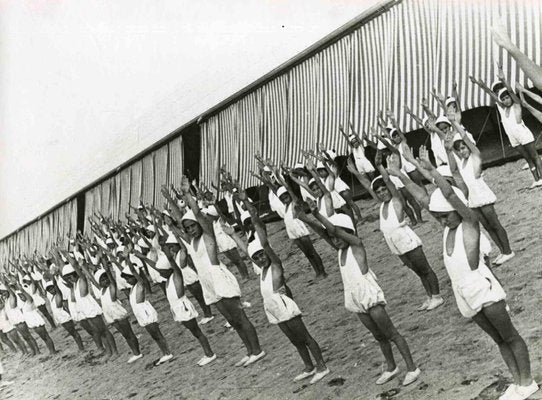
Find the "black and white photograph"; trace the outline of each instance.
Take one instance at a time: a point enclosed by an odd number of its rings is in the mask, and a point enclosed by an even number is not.
[[[511,400],[542,399],[542,51],[542,0],[0,0],[0,400]]]

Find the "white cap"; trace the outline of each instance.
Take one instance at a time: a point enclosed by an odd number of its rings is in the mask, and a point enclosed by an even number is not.
[[[448,97],[445,102],[445,106],[449,106],[450,104],[455,103],[457,104],[457,101],[455,97]]]
[[[311,178],[308,183],[308,186],[313,185],[311,184],[316,183],[316,180],[313,178]]]
[[[209,205],[209,206],[203,209],[202,208],[202,212],[206,214],[214,217],[218,217],[219,215],[214,205]]]
[[[141,238],[141,239],[138,240],[137,245],[141,247],[142,248],[149,248],[148,244],[144,241],[145,240]]]
[[[298,162],[294,165],[293,169],[304,169],[305,167],[303,163]]]
[[[247,249],[248,254],[251,259],[253,255],[262,250],[263,250],[263,247],[261,245],[259,240],[254,240],[248,244]]]
[[[431,119],[427,116],[425,116],[422,120],[422,123],[424,127],[429,121]]]
[[[4,290],[3,291],[7,290],[6,286],[2,283],[0,283],[0,290]]]
[[[495,91],[498,86],[504,86],[504,83],[502,81],[498,80],[497,80],[493,82],[491,86],[491,90],[494,91]]]
[[[341,213],[336,213],[327,219],[333,224],[333,225],[355,231],[355,229],[353,223],[351,219],[348,215]]]
[[[114,240],[112,238],[108,237],[105,242],[107,244],[115,244]]]
[[[97,282],[99,283],[100,279],[106,272],[104,269],[100,268],[94,273],[94,277]]]
[[[46,288],[51,287],[53,286],[53,282],[51,281],[46,281],[44,284],[44,289],[48,289]],[[0,290],[2,290],[1,288],[0,286]]]
[[[272,171],[267,165],[265,167],[264,165],[263,171],[269,172],[273,172]]]
[[[192,210],[189,210],[183,215],[182,220],[183,221],[187,220],[197,222],[197,220]]]
[[[452,142],[455,142],[459,140],[463,140],[462,136],[458,133],[455,133],[453,137]]]
[[[281,186],[277,191],[276,195],[279,199],[282,194],[288,193],[287,189],[283,186]]]
[[[392,128],[389,132],[389,135],[392,136],[394,134],[398,134],[398,130],[396,128]]]
[[[498,97],[500,101],[501,99],[501,98],[505,93],[509,95],[509,92],[507,88],[505,87],[501,89],[500,89],[498,93]]]
[[[155,232],[155,228],[153,224],[150,224],[146,226],[145,229],[151,232]]]
[[[335,150],[331,149],[332,150],[326,150],[326,152],[324,152],[328,155],[327,156],[333,160],[337,157],[337,154]]]
[[[71,273],[75,272],[75,271],[71,264],[67,264],[63,266],[62,271],[62,276],[65,276]]]
[[[246,210],[243,210],[241,214],[240,213],[240,217],[242,224],[244,224],[246,220],[250,219],[251,217],[250,213]]]
[[[444,177],[451,177],[453,176],[449,166],[445,164],[442,164],[436,168],[437,172],[438,172]]]
[[[372,180],[371,185],[371,189],[375,190],[374,189],[374,184],[379,181],[385,182],[383,181],[383,177],[380,175],[376,177]]]
[[[358,138],[356,134],[352,133],[348,136],[348,140],[351,141],[352,141]]]
[[[442,115],[440,116],[439,116],[435,122],[435,124],[444,123],[448,124],[450,126],[452,125],[450,121],[446,116]]]
[[[122,252],[125,250],[125,247],[122,245],[120,246],[118,246],[115,251],[115,254],[119,254],[117,253]]]
[[[324,164],[320,161],[318,161],[316,167],[316,169],[325,169],[325,168]]]
[[[162,214],[167,216],[171,218],[171,216],[169,212],[167,212],[169,211],[164,209],[162,212]]]
[[[450,212],[456,210],[452,205],[446,198],[443,194],[440,188],[437,188],[432,194],[430,198],[429,206],[429,210],[433,212]],[[457,188],[452,186],[452,188],[459,199],[466,205],[467,201],[463,193]]]
[[[170,233],[168,236],[166,241],[165,244],[178,244],[178,242],[176,238],[173,234]]]

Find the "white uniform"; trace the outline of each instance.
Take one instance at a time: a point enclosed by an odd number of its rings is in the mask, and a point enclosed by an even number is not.
[[[356,148],[352,148],[352,153],[354,160],[356,168],[360,173],[364,173],[366,174],[371,173],[375,171],[375,169],[371,162],[370,162],[365,155],[365,148],[361,145]]]
[[[446,245],[447,237],[449,233],[449,228],[445,227],[443,238],[443,255],[445,267],[450,278],[457,305],[462,315],[467,318],[471,318],[479,312],[483,307],[505,299],[506,295],[501,285],[484,262],[484,256],[487,251],[487,243],[488,239],[482,234],[480,238],[480,256],[478,268],[473,271],[469,264],[464,246],[463,235],[463,224],[460,224],[456,230],[454,248],[451,255],[447,255]]]
[[[222,253],[236,248],[237,246],[235,241],[228,235],[223,231],[220,221],[220,219],[213,222],[213,227],[218,247],[219,253]]]
[[[170,305],[170,309],[173,315],[173,319],[178,322],[182,322],[189,321],[198,317],[198,313],[190,300],[184,295],[179,298],[176,291],[175,284],[173,280],[173,275],[171,275],[166,284],[166,296],[168,301]]]
[[[25,319],[22,311],[20,307],[19,306],[19,299],[16,299],[16,305],[15,307],[11,307],[10,302],[11,304],[11,299],[7,299],[5,303],[5,311],[9,322],[14,326],[18,325],[17,324],[25,322]]]
[[[14,327],[12,323],[11,324],[7,316],[4,308],[0,310],[0,331],[4,333],[8,333],[14,329]]]
[[[518,125],[515,113],[511,106],[508,110],[509,116],[506,115],[507,109],[502,107],[497,103],[497,108],[501,117],[501,121],[505,132],[509,139],[510,143],[512,147],[516,147],[520,145],[525,145],[530,143],[534,141],[534,137],[532,133],[526,126],[522,120]]]
[[[149,301],[147,300],[141,303],[137,303],[136,294],[136,290],[139,284],[140,283],[136,283],[132,288],[130,292],[129,299],[132,310],[135,317],[139,325],[143,327],[158,322],[158,315],[156,311]]]
[[[61,325],[67,322],[72,320],[72,318],[70,314],[61,306],[62,307],[57,307],[54,295],[47,293],[47,298],[48,298],[52,314],[54,320],[57,325]]]
[[[344,199],[340,194],[340,192],[350,189],[349,188],[344,181],[338,177],[335,179],[335,183],[333,187],[331,187],[331,180],[332,178],[328,176],[325,182],[326,187],[330,192],[333,204],[333,209],[338,209],[345,205],[346,203]]]
[[[86,318],[84,314],[78,309],[76,302],[70,290],[70,292],[66,298],[68,299],[68,309],[71,317],[74,322],[78,322],[83,320]]]
[[[270,324],[277,324],[287,321],[302,314],[296,303],[289,297],[273,290],[273,278],[272,269],[270,266],[265,273],[265,278],[264,276],[264,272],[262,271],[260,282],[260,290],[263,300],[264,310]]]
[[[495,203],[497,198],[481,176],[477,178],[475,176],[472,157],[469,157],[466,161],[462,159],[457,159],[458,168],[464,182],[468,189],[468,206],[471,208],[476,208]]]
[[[290,239],[297,239],[303,237],[308,236],[310,233],[307,227],[304,222],[298,219],[293,217],[293,203],[285,206],[284,218],[284,222],[287,234]]]
[[[395,208],[393,204],[394,200],[392,197],[392,200],[387,203],[382,203],[380,209],[380,229],[392,253],[398,255],[402,255],[417,248],[422,245],[421,239],[416,234],[407,224],[406,220],[399,222]],[[387,219],[384,215],[384,207],[387,207]]]
[[[39,293],[37,288],[34,288],[34,292],[32,292],[32,285],[24,285],[23,283],[23,288],[32,298],[36,307],[38,307],[45,304],[45,300],[44,299]]]
[[[402,144],[400,144],[397,148],[400,154],[401,160],[401,170],[405,173],[407,174],[412,172],[416,170],[416,168],[413,164],[406,160],[406,159],[403,154],[404,154],[404,150]]]
[[[123,306],[119,299],[115,301],[112,300],[110,288],[108,287],[104,290],[106,291],[100,290],[101,305],[102,309],[104,318],[107,324],[111,324],[116,321],[124,319],[128,317],[128,312]]]
[[[228,298],[239,297],[241,294],[240,288],[237,281],[231,272],[220,262],[218,266],[212,264],[207,251],[203,236],[201,236],[196,245],[194,238],[187,248],[188,252],[191,257],[197,272],[202,288],[205,304],[210,305],[216,303],[222,298]]]
[[[89,291],[86,296],[82,296],[80,290],[79,279],[75,284],[74,291],[76,310],[85,318],[93,318],[99,315],[102,315],[102,310],[100,306],[96,300],[92,296]]]
[[[447,153],[443,143],[441,139],[437,133],[431,132],[430,137],[431,149],[433,153],[437,167],[441,165],[449,163]]]
[[[39,313],[38,314],[37,308],[33,302],[25,301],[22,306],[22,312],[26,323],[29,328],[35,328],[45,326],[45,322]]]
[[[364,275],[361,271],[359,266],[352,252],[351,247],[347,247],[345,264],[341,266],[341,255],[344,250],[340,250],[338,254],[340,270],[344,288],[345,309],[355,313],[368,313],[369,309],[379,304],[385,305],[386,303],[383,292],[377,282],[374,273],[369,269],[368,273]]]
[[[183,268],[181,268],[181,271],[183,275],[183,279],[185,286],[191,285],[199,281],[199,279],[197,273],[191,268],[188,265]],[[181,252],[179,251],[176,255],[176,262],[180,267],[180,262]],[[185,241],[185,248],[187,244]]]

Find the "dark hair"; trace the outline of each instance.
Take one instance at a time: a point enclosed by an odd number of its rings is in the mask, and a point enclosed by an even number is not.
[[[377,178],[375,178],[375,179],[371,185],[374,192],[375,191],[381,187],[387,187],[385,183],[383,178],[381,176]]]
[[[453,142],[453,148],[457,151],[459,151],[461,144],[465,145],[466,147],[466,144],[463,139],[458,139]]]

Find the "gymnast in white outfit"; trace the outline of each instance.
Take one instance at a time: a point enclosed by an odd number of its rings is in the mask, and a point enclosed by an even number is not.
[[[258,336],[254,327],[246,315],[241,305],[240,298],[241,293],[237,281],[233,275],[218,259],[218,249],[211,221],[202,213],[196,201],[190,193],[190,185],[187,178],[183,177],[181,187],[183,199],[191,209],[184,214],[180,222],[183,228],[183,240],[188,243],[187,249],[196,269],[202,288],[205,301],[207,305],[214,304],[221,313],[240,336],[247,351],[247,355],[237,362],[235,366],[248,366],[260,360],[266,354],[260,347]],[[163,193],[173,208],[177,208],[176,215],[181,213],[176,204],[172,204],[166,189]],[[185,267],[181,261],[181,268]]]
[[[481,238],[478,214],[467,206],[467,201],[462,192],[448,183],[434,168],[427,157],[422,166],[430,171],[438,188],[430,197],[429,210],[444,228],[443,243],[443,256],[445,266],[451,281],[458,308],[464,317],[473,319],[476,324],[493,339],[498,346],[514,381],[500,398],[502,400],[524,400],[538,390],[538,386],[532,378],[529,353],[526,344],[515,328],[506,309],[505,299],[506,295],[501,285],[484,262],[483,248],[487,246]]]
[[[378,164],[381,175],[373,180],[371,184],[373,190],[382,202],[380,208],[380,229],[391,252],[399,257],[403,263],[419,277],[425,290],[427,297],[418,310],[432,310],[443,304],[444,301],[440,295],[438,280],[427,259],[422,246],[422,241],[408,225],[405,216],[404,199],[391,181],[387,171],[382,165]]]
[[[455,171],[459,173],[468,190],[468,206],[478,214],[479,219],[483,226],[500,249],[501,253],[492,263],[500,265],[514,257],[515,253],[511,249],[507,233],[501,223],[495,210],[494,205],[497,199],[493,192],[486,183],[482,175],[482,159],[480,151],[476,146],[466,135],[462,127],[454,123],[454,126],[457,132],[452,140],[448,140],[446,144],[448,153],[449,163],[452,173]]]
[[[84,351],[84,346],[81,337],[76,329],[75,324],[69,312],[64,307],[64,302],[62,293],[54,281],[47,281],[45,284],[45,289],[53,317],[56,324],[62,326],[75,341],[80,351]]]
[[[346,214],[335,214],[329,218],[322,216],[314,202],[310,202],[310,209],[316,221],[301,212],[298,217],[306,222],[319,234],[338,251],[338,262],[344,288],[345,309],[355,313],[379,343],[387,364],[387,368],[375,383],[383,384],[391,380],[399,374],[399,367],[396,365],[391,346],[392,341],[397,346],[407,366],[407,372],[403,380],[403,385],[408,385],[417,380],[421,372],[412,359],[409,347],[406,341],[399,333],[388,315],[385,307],[386,303],[383,292],[377,282],[375,274],[368,267],[366,256],[366,252],[361,239],[356,234],[352,220]]]
[[[239,243],[255,263],[261,268],[260,283],[260,292],[263,300],[264,310],[270,324],[277,325],[296,348],[305,364],[305,368],[301,373],[294,377],[295,382],[311,378],[310,384],[314,384],[324,378],[330,371],[326,366],[318,344],[309,333],[301,317],[301,312],[293,299],[292,293],[286,284],[282,262],[270,246],[264,227],[254,208],[248,207],[260,240],[251,242],[246,248],[243,243]],[[311,353],[316,363],[316,367],[311,358]]]
[[[10,323],[5,311],[5,303],[4,298],[0,295],[0,330],[2,333],[0,336],[2,342],[6,344],[12,351],[16,351],[16,347],[23,355],[29,354],[24,343],[21,339],[14,325]],[[0,283],[0,290],[4,286]]]

